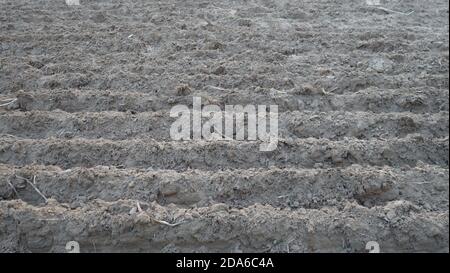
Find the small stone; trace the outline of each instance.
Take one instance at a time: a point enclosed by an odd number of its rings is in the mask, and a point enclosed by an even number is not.
[[[216,50],[223,49],[224,47],[224,45],[219,42],[215,41],[217,42],[211,42],[213,43],[209,44],[208,48],[211,50]]]
[[[314,166],[314,168],[320,169],[324,167],[324,164],[322,163],[315,163]]]
[[[326,68],[319,68],[318,71],[321,76],[325,76],[331,74],[332,72],[330,69]]]
[[[170,184],[165,184],[167,185],[162,185],[160,189],[160,193],[165,197],[175,195],[177,194],[179,190],[177,186],[178,185]]]
[[[396,215],[395,211],[391,211],[393,210],[389,211],[388,211],[386,215],[387,219],[389,220],[393,220],[396,216]]]
[[[393,62],[387,59],[383,58],[376,57],[371,59],[368,64],[368,68],[373,70],[379,73],[388,72],[392,70]]]
[[[191,94],[191,90],[189,86],[185,84],[178,86],[176,88],[177,95],[182,96],[186,96],[190,94]]]
[[[216,204],[212,205],[209,211],[209,213],[221,211],[228,211],[229,208],[228,205],[221,203]]]
[[[150,194],[149,199],[151,201],[153,201],[157,199],[157,198],[156,194]]]
[[[333,150],[331,156],[333,162],[337,164],[343,163],[345,158],[347,158],[348,154],[348,152],[347,151],[343,151]]]
[[[319,88],[318,87],[311,84],[306,84],[302,86],[302,94],[307,95],[313,95],[324,94],[323,90]]]
[[[129,212],[130,215],[132,215],[136,213],[137,212],[137,208],[135,207],[133,207]]]
[[[215,70],[214,69],[212,73],[216,75],[221,75],[225,74],[226,70],[225,67],[221,66],[217,67]]]

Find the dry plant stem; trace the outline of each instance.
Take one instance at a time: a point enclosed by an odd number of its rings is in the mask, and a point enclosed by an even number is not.
[[[9,180],[7,182],[10,187],[11,187],[17,198],[19,198],[19,197],[18,193],[16,189]]]
[[[183,221],[175,223],[171,224],[173,223],[169,223],[165,221],[152,218],[155,222],[165,225],[172,227],[175,227],[185,222],[183,222]]]
[[[223,88],[215,86],[210,85],[206,86],[209,87],[209,88],[221,91],[228,91],[228,89]]]
[[[166,225],[171,227],[175,227],[183,223],[183,221],[177,223],[173,223],[173,224],[166,221],[156,219],[152,217],[151,218],[152,220],[160,224]],[[143,212],[145,213],[142,209],[140,205],[139,201],[136,202],[138,212]]]
[[[37,187],[35,184],[36,184],[36,176],[33,176],[33,182],[30,181],[30,180],[20,176],[17,176],[17,177],[22,179],[26,181],[44,200],[46,204],[48,201],[48,200],[43,194]]]
[[[394,13],[404,15],[411,15],[411,14],[415,12],[413,11],[411,11],[407,13],[403,12],[401,12],[389,9],[382,7],[374,7],[377,9],[390,13]]]
[[[16,99],[12,99],[14,100],[7,102],[9,103],[0,104],[0,108],[1,107],[7,106],[15,102],[16,101],[18,100]]]

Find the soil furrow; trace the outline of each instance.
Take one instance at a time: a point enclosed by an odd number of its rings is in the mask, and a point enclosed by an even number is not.
[[[376,241],[382,252],[449,252],[449,1],[281,0],[112,0],[80,1],[80,5],[72,6],[64,0],[0,0],[0,252],[66,252],[69,240],[79,242],[82,252],[367,252],[366,243]],[[203,105],[217,105],[222,112],[226,106],[277,105],[279,113],[277,139],[268,147],[262,141],[206,140],[174,141],[169,132],[176,119],[169,116],[173,106],[182,104],[192,110],[193,97],[200,97]],[[199,129],[193,121],[186,134],[194,135]],[[247,119],[244,127],[256,125]]]
[[[448,252],[448,239],[449,217],[448,212],[418,212],[416,207],[405,201],[391,202],[382,207],[366,208],[353,203],[348,203],[341,208],[328,208],[319,210],[309,209],[292,210],[275,208],[258,204],[240,209],[229,208],[226,204],[217,204],[204,208],[184,209],[171,206],[163,208],[155,203],[140,203],[143,212],[136,212],[136,201],[130,200],[111,202],[97,201],[89,203],[81,208],[73,209],[50,200],[48,205],[41,207],[34,207],[19,201],[0,201],[0,241],[1,251],[63,252],[66,243],[76,238],[80,245],[80,252],[254,252],[364,252],[367,242],[375,240],[379,243],[382,252]]]
[[[123,199],[134,199],[146,202],[157,202],[162,205],[173,203],[182,206],[206,206],[216,203],[225,203],[233,207],[249,206],[255,203],[268,204],[275,207],[312,208],[331,207],[345,201],[357,202],[366,207],[380,206],[388,202],[402,200],[407,201],[427,211],[437,211],[448,210],[449,178],[449,170],[435,166],[423,165],[413,168],[402,169],[387,167],[363,167],[355,165],[342,169],[277,169],[279,168],[220,171],[212,171],[190,170],[182,173],[170,170],[119,169],[112,167],[78,168],[63,170],[57,167],[39,165],[20,167],[0,164],[0,200],[20,199],[31,204],[41,204],[46,201],[26,181],[33,181],[44,196],[55,199],[61,203],[69,203],[73,207],[81,207],[84,203],[97,199],[112,201]]]
[[[170,140],[170,129],[172,124],[176,119],[170,117],[170,112],[145,112],[133,114],[129,112],[87,112],[70,113],[59,111],[43,111],[19,112],[13,112],[0,113],[0,134],[8,134],[24,138],[38,139],[51,137],[70,138],[100,138],[116,140],[123,140],[129,138],[152,138],[156,140]],[[283,138],[324,138],[332,140],[339,140],[348,137],[355,137],[360,139],[405,137],[410,134],[419,134],[426,137],[442,138],[449,135],[449,112],[440,112],[436,114],[420,114],[400,113],[378,114],[363,112],[288,112],[279,113],[278,125],[279,129],[279,136]]]
[[[191,168],[196,169],[213,170],[239,168],[288,167],[344,167],[352,164],[384,166],[414,166],[420,162],[448,167],[449,138],[435,139],[424,138],[420,135],[401,139],[382,139],[367,140],[347,139],[340,141],[331,141],[323,139],[285,140],[280,140],[276,149],[270,152],[260,152],[262,142],[224,141],[209,142],[205,141],[160,142],[149,139],[141,139],[118,141],[78,139],[68,140],[51,138],[44,140],[21,139],[5,136],[0,139],[0,163],[23,166],[29,164],[58,165],[64,168],[70,168],[80,166],[88,167],[100,165],[110,165],[128,167],[149,167],[166,169],[185,170]]]
[[[436,88],[387,90],[374,89],[370,88],[353,94],[334,95],[330,94],[321,94],[322,91],[313,88],[305,89],[301,95],[271,91],[267,93],[253,94],[244,91],[226,90],[209,87],[207,91],[202,92],[198,91],[186,96],[164,96],[135,92],[129,92],[90,90],[54,90],[50,91],[42,90],[34,92],[20,92],[12,96],[18,97],[18,103],[10,107],[28,111],[35,110],[44,110],[48,111],[58,109],[69,112],[88,111],[92,112],[103,111],[130,111],[139,112],[164,110],[168,111],[176,104],[192,105],[192,96],[197,96],[202,98],[203,103],[223,106],[227,104],[232,105],[268,105],[277,104],[280,112],[287,111],[369,111],[378,113],[391,112],[436,113],[442,111],[449,111],[449,91]]]

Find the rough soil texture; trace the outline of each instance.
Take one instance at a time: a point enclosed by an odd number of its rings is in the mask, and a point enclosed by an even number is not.
[[[370,6],[363,0],[330,1],[256,0],[205,1],[183,0],[117,0],[81,1],[81,6],[67,6],[63,0],[0,0],[0,106],[0,114],[0,252],[65,252],[65,243],[76,240],[83,252],[365,252],[366,242],[377,241],[382,252],[449,252],[449,9],[447,0],[382,0],[381,5],[393,12]],[[258,142],[226,141],[177,142],[170,139],[170,108],[177,104],[191,105],[193,96],[201,97],[204,104],[278,104],[280,141],[275,152],[260,152]]]

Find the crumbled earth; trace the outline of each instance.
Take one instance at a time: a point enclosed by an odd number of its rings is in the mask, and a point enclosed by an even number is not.
[[[77,241],[81,252],[365,252],[367,241],[377,241],[382,252],[449,252],[449,6],[446,0],[381,0],[377,7],[364,0],[289,1],[285,0],[163,0],[80,0],[80,6],[68,6],[64,0],[1,0],[0,9],[0,252],[66,252],[66,242]],[[231,141],[173,141],[169,134],[171,123],[170,108],[178,104],[192,105],[193,96],[201,97],[204,104],[227,105],[278,105],[280,141],[275,151],[259,152],[259,142]]]

